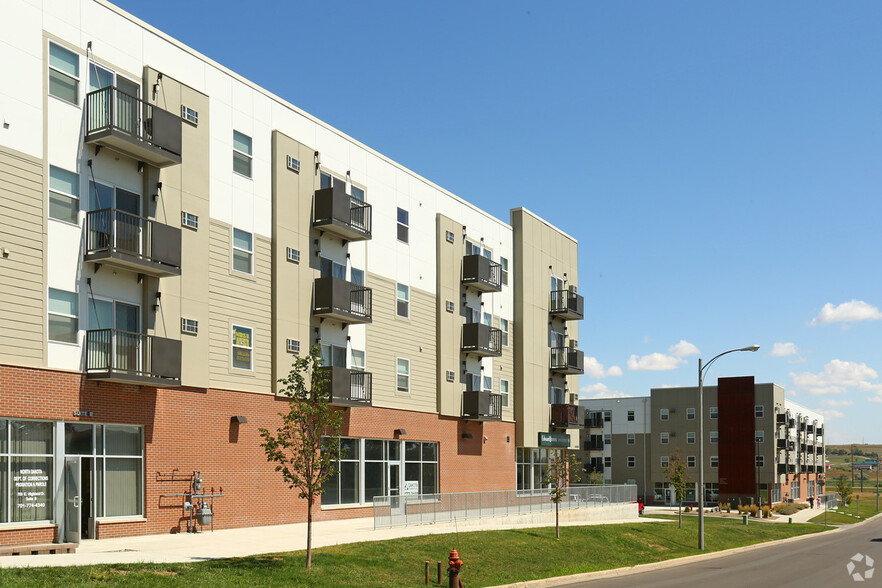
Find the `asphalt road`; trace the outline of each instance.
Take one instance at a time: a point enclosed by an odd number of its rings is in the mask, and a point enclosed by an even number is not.
[[[882,586],[882,515],[863,524],[848,527],[836,532],[825,532],[794,541],[769,545],[761,548],[647,572],[560,585],[571,587],[581,586],[620,587],[648,586],[657,587],[709,586],[714,588],[743,587],[757,588],[771,586],[778,588],[791,587],[808,588],[818,586],[832,587],[857,586],[865,587]],[[853,571],[862,575],[865,581],[855,581],[848,571],[847,564],[856,553],[873,558],[874,572],[871,578],[866,578],[866,559],[855,563]]]

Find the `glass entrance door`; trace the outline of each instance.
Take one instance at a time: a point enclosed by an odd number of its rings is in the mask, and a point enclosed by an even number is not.
[[[82,505],[81,494],[81,462],[79,457],[66,457],[64,473],[65,503],[64,522],[64,541],[70,543],[79,543],[81,539],[81,509]]]
[[[138,306],[117,301],[114,305],[114,326],[118,331],[115,342],[116,366],[118,370],[134,373],[140,373],[141,346],[139,314],[140,310]]]

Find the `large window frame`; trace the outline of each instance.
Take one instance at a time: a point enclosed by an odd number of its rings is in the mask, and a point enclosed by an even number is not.
[[[79,322],[79,297],[77,293],[48,287],[47,336],[47,340],[54,343],[73,344],[78,344]],[[56,332],[64,325],[66,338],[53,338],[54,331]],[[53,302],[53,293],[57,294]]]
[[[501,336],[501,342],[502,346],[509,346],[510,342],[509,338],[510,332],[510,322],[508,319],[500,318],[499,320]]]
[[[69,171],[57,166],[50,165],[49,180],[48,215],[51,219],[75,225],[79,225],[80,197],[80,181],[79,174]]]
[[[50,522],[53,518],[54,491],[56,487],[54,474],[55,456],[55,428],[53,422],[24,419],[2,419],[0,421],[0,530],[5,523],[16,524],[34,522]],[[27,428],[31,433],[25,434]],[[21,432],[17,438],[16,431]],[[18,493],[26,493],[23,497]]]
[[[242,177],[252,179],[253,175],[253,141],[252,137],[234,129],[233,131],[233,173]]]
[[[410,360],[403,358],[396,358],[396,392],[404,394],[410,394]]]
[[[254,271],[254,234],[234,227],[232,230],[231,253],[231,270],[244,274],[253,275]],[[247,264],[247,270],[242,268]]]
[[[396,316],[402,318],[409,318],[410,289],[409,286],[401,283],[396,283]]]
[[[502,406],[505,408],[509,407],[510,399],[510,380],[504,379],[500,379],[500,394],[502,397]]]
[[[243,371],[253,371],[254,361],[254,329],[251,327],[235,324],[231,324],[231,368]],[[244,367],[243,362],[247,354],[248,367]]]

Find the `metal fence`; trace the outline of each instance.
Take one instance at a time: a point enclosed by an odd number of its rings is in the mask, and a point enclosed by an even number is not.
[[[549,489],[531,490],[512,490],[502,491],[423,494],[398,496],[378,496],[373,498],[374,529],[472,519],[553,511],[555,506],[551,501]],[[562,510],[585,508],[594,508],[637,501],[637,485],[580,485],[568,487],[566,496],[559,505]]]
[[[822,495],[817,498],[818,505],[820,508],[823,504],[824,509],[833,509],[839,507],[839,494],[836,492]]]

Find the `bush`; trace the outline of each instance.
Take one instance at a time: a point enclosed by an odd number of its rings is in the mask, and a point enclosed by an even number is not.
[[[758,515],[759,509],[757,505],[754,504],[749,506],[750,515],[755,518],[759,516]]]
[[[726,502],[725,508],[727,513],[731,513],[731,504],[727,503]]]
[[[805,503],[781,503],[773,506],[771,511],[784,515],[791,515],[803,509],[808,508],[808,505]]]
[[[770,518],[771,514],[769,506],[763,506],[762,508],[763,518]]]

